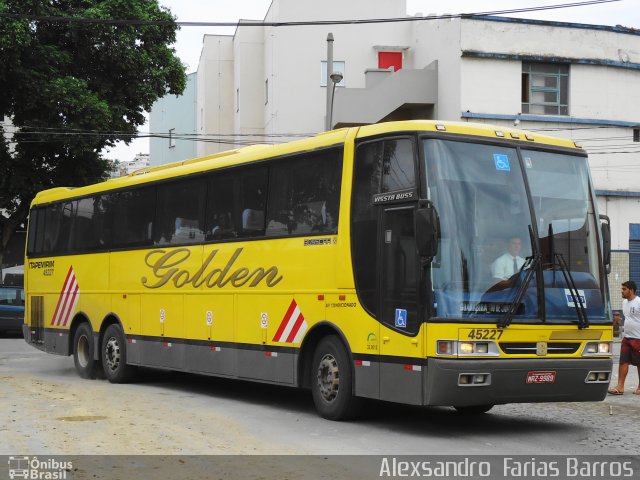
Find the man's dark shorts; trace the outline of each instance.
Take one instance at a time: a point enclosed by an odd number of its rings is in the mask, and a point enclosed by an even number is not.
[[[635,366],[640,366],[640,339],[638,339],[623,337],[621,344],[620,363],[628,363]]]

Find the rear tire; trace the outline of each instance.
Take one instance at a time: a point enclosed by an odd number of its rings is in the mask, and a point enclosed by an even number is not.
[[[311,373],[311,386],[313,401],[318,412],[322,417],[332,420],[345,420],[354,417],[361,403],[353,394],[353,373],[352,362],[342,341],[337,336],[333,335],[321,339],[314,352]]]
[[[107,380],[112,383],[127,383],[133,378],[135,366],[127,365],[126,348],[126,339],[121,327],[117,324],[113,324],[106,328],[103,338],[101,348],[101,355],[104,374]]]
[[[488,405],[483,405],[461,406],[454,406],[458,413],[468,415],[476,415],[483,414],[487,412],[492,409],[494,405],[490,404]]]
[[[75,367],[80,377],[87,379],[94,379],[99,368],[99,363],[95,359],[93,332],[89,323],[85,322],[78,326],[73,339],[73,354]]]

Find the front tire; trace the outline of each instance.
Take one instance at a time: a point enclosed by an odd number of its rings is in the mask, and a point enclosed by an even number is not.
[[[86,322],[79,325],[74,335],[73,344],[73,354],[75,367],[80,377],[87,379],[94,379],[99,368],[99,362],[95,361],[95,351],[93,333],[90,324]]]
[[[344,420],[354,417],[361,402],[353,394],[353,373],[352,362],[342,341],[336,336],[332,335],[322,339],[317,346],[313,356],[311,386],[313,401],[318,412],[322,417],[332,420]]]
[[[127,365],[126,350],[126,341],[125,336],[120,326],[116,324],[112,324],[107,328],[103,337],[101,348],[101,355],[103,368],[106,379],[113,383],[126,383],[132,379],[134,372],[134,366]]]

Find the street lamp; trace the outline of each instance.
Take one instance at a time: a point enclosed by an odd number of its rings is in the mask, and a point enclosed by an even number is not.
[[[334,104],[335,91],[336,85],[340,83],[344,77],[343,76],[342,72],[337,71],[330,74],[330,78],[332,85],[331,98],[331,102],[328,114],[328,123],[327,121],[328,126],[327,130],[332,130],[333,103]]]

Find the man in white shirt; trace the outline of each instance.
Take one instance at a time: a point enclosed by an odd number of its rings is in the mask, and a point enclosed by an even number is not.
[[[522,247],[522,243],[520,238],[515,236],[510,238],[507,249],[508,251],[499,257],[492,263],[491,268],[492,276],[496,282],[503,282],[519,272],[521,267],[525,263],[525,259],[519,255]]]
[[[616,386],[607,390],[610,395],[622,395],[624,392],[624,386],[630,365],[635,365],[638,369],[639,379],[640,377],[640,297],[636,296],[636,291],[637,287],[635,281],[627,281],[622,284],[622,288],[624,323],[624,338],[622,339],[619,365],[618,382]],[[640,384],[633,393],[640,396]]]

